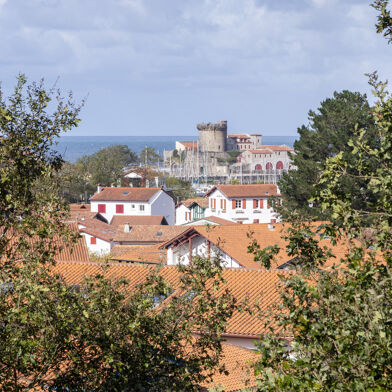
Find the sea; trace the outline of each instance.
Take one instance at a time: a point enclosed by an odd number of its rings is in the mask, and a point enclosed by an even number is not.
[[[59,138],[58,143],[53,149],[59,152],[65,160],[74,163],[84,155],[90,155],[105,147],[112,145],[126,145],[131,150],[139,154],[144,147],[152,147],[163,157],[163,150],[173,150],[175,147],[175,142],[179,140],[184,141],[197,141],[197,135],[194,136],[63,136]],[[263,136],[262,141],[264,145],[280,145],[284,144],[292,147],[297,136]]]

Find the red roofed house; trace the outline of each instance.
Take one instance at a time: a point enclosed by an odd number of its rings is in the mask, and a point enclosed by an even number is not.
[[[268,223],[278,221],[279,217],[273,210],[269,201],[271,196],[277,197],[280,203],[280,193],[276,185],[272,184],[251,184],[249,185],[218,185],[213,187],[206,195],[209,200],[209,207],[212,215],[239,223]]]
[[[147,188],[125,187],[102,187],[98,186],[98,191],[90,198],[91,207],[91,211],[99,212],[103,216],[110,222],[115,215],[133,215],[144,216],[159,215],[164,216],[169,225],[173,225],[175,217],[175,204],[173,199],[166,191],[161,188]]]

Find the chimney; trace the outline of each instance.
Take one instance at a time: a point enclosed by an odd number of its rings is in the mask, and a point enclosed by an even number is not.
[[[102,190],[102,188],[100,184],[98,184],[97,187],[97,193],[100,193]]]
[[[125,223],[124,226],[124,231],[125,233],[129,233],[131,230],[129,223]]]

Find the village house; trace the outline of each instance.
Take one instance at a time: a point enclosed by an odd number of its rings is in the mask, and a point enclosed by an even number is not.
[[[103,222],[97,219],[82,219],[77,221],[79,231],[84,238],[89,252],[96,255],[101,256],[109,254],[113,245],[113,238],[116,233],[116,227]]]
[[[242,169],[245,172],[279,171],[277,172],[286,171],[293,169],[289,152],[293,152],[294,150],[288,146],[268,145],[264,145],[250,150],[244,151],[237,157],[237,161],[241,163]]]
[[[280,194],[276,185],[272,184],[253,184],[249,185],[218,185],[213,187],[206,195],[209,201],[209,207],[211,214],[229,220],[240,223],[264,223],[275,222],[279,220],[279,216],[274,211],[270,202],[271,197],[277,198],[277,203],[280,203]]]
[[[261,144],[261,140],[262,136],[261,134],[227,134],[227,150],[245,151],[256,148]]]
[[[144,188],[122,187],[102,187],[98,186],[97,192],[90,198],[91,207],[91,211],[98,212],[110,222],[115,215],[127,215],[148,216],[157,215],[164,216],[168,224],[173,225],[175,218],[175,204],[171,195],[162,188]]]
[[[180,225],[191,222],[198,219],[204,218],[208,212],[208,199],[203,197],[198,198],[193,198],[184,200],[176,205],[175,209],[176,219],[176,225]]]
[[[288,255],[286,248],[288,244],[282,237],[284,230],[290,226],[286,223],[269,224],[229,225],[201,226],[192,226],[182,233],[161,245],[159,249],[166,250],[166,261],[167,265],[190,264],[195,256],[211,258],[219,257],[224,268],[244,269],[264,269],[262,263],[255,260],[254,254],[249,252],[248,248],[255,240],[261,249],[276,245],[281,249],[272,262],[272,267],[276,269],[292,269],[296,262],[293,256]],[[320,246],[325,246],[331,249],[336,258],[332,257],[326,260],[324,266],[328,268],[338,262],[339,258],[343,257],[347,249],[347,245],[342,241],[335,245],[327,238],[320,241]],[[322,222],[315,222],[314,227],[318,226]]]

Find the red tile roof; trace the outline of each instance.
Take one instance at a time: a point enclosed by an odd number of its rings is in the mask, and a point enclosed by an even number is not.
[[[236,225],[240,223],[236,222],[235,222],[215,216],[210,216],[202,218],[201,218],[191,222],[185,224],[188,226],[192,225],[193,223],[201,221],[205,221],[215,223],[219,225]]]
[[[179,205],[182,204],[188,208],[193,204],[195,203],[199,205],[201,207],[208,207],[208,198],[200,197],[198,198],[192,198],[184,200],[183,201],[179,203]]]
[[[112,248],[111,252],[112,256],[111,259],[113,260],[131,262],[141,263],[145,263],[166,264],[167,258],[167,254],[166,250],[159,249],[159,243],[154,245],[117,245]]]
[[[186,149],[191,150],[197,150],[198,148],[198,142],[186,141],[179,141],[178,143],[182,144]]]
[[[228,288],[239,302],[248,298],[249,304],[253,304],[257,301],[259,307],[265,311],[280,303],[280,290],[281,282],[279,276],[290,274],[292,272],[280,271],[251,270],[239,269],[223,269],[223,276],[225,283],[220,287],[217,296]],[[53,267],[53,271],[62,275],[68,284],[80,284],[84,277],[103,273],[109,279],[124,278],[128,280],[128,289],[132,290],[139,284],[145,281],[146,277],[158,267],[153,265],[141,264],[117,263],[113,262],[108,264],[92,262],[87,263],[59,262]],[[236,311],[228,321],[225,332],[223,336],[255,338],[268,330],[264,319],[242,311]],[[175,266],[165,266],[157,269],[158,273],[176,290],[179,284],[180,272]]]
[[[250,135],[246,134],[228,134],[227,137],[230,138],[244,138],[249,139],[251,138]]]
[[[278,196],[277,190],[277,186],[274,184],[251,184],[247,185],[217,185],[212,188],[205,196],[210,196],[216,189],[220,190],[226,197],[231,198],[254,197]]]
[[[141,216],[133,215],[114,215],[110,223],[112,226],[116,226],[123,225],[127,223],[131,225],[167,225],[166,218],[162,215]]]
[[[259,148],[257,149],[269,149],[275,151],[294,151],[294,149],[288,146],[284,145],[262,145],[257,147]]]
[[[85,233],[101,239],[108,242],[112,241],[117,231],[116,227],[108,224],[96,219],[86,219],[84,220],[79,220],[77,224],[85,226],[85,227],[79,229],[80,233]]]
[[[255,362],[259,355],[254,351],[227,343],[222,343],[222,359],[221,363],[225,365],[225,367],[229,374],[219,373],[217,372],[213,375],[211,383],[202,383],[202,392],[207,391],[214,387],[220,387],[226,392],[234,392],[248,389],[245,388],[251,388],[257,385],[255,376],[254,375],[254,371],[251,367],[251,363]]]
[[[161,188],[148,188],[126,187],[104,187],[100,192],[93,195],[90,200],[93,201],[143,201],[147,202],[158,192],[162,190]]]
[[[165,225],[134,225],[130,227],[130,232],[124,232],[124,226],[119,226],[116,234],[113,240],[117,242],[132,244],[153,243],[160,243],[165,242],[175,237],[181,233],[187,230],[188,228],[183,226]]]

